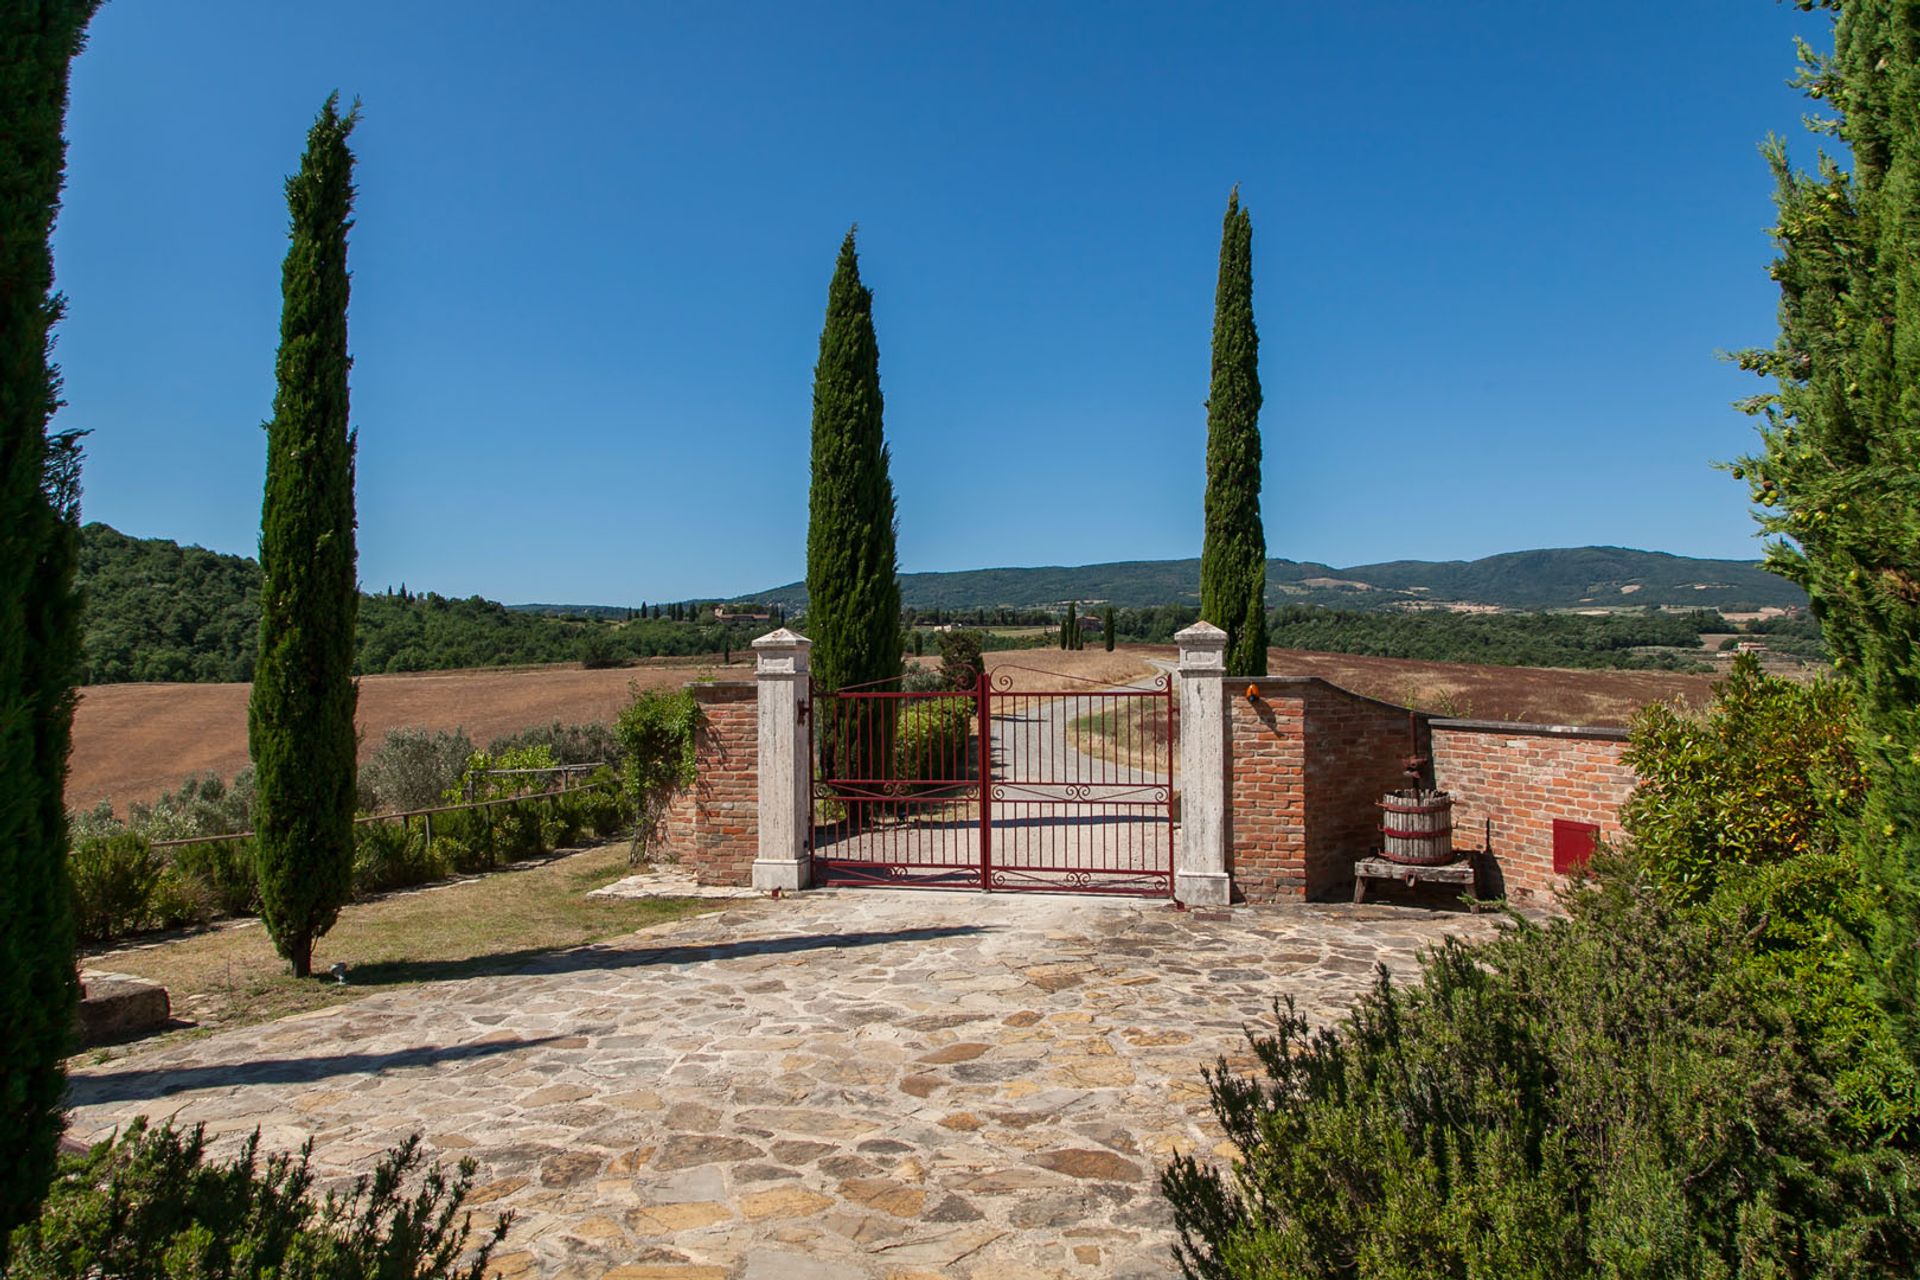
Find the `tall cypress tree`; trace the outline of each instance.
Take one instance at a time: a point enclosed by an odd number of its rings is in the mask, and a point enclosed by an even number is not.
[[[1802,87],[1835,117],[1831,125],[1852,156],[1851,173],[1825,155],[1812,173],[1791,168],[1781,139],[1770,139],[1764,149],[1776,179],[1780,335],[1773,349],[1744,353],[1742,365],[1775,378],[1777,390],[1746,405],[1761,418],[1762,453],[1736,463],[1734,474],[1749,481],[1763,530],[1782,538],[1768,547],[1768,565],[1804,586],[1840,673],[1854,688],[1859,748],[1870,782],[1857,848],[1885,912],[1875,947],[1889,1004],[1906,1020],[1909,1043],[1920,1056],[1920,323],[1920,9],[1881,0],[1840,3],[1831,57],[1803,48]]]
[[[53,287],[50,235],[59,206],[65,159],[64,125],[70,69],[99,0],[18,0],[0,18],[0,1269],[4,1269],[9,1233],[36,1211],[52,1172],[66,1081],[61,1067],[77,994],[67,876],[64,790],[80,644],[74,574],[77,552],[78,453],[75,435],[48,437],[49,422],[60,404],[58,372],[49,360],[51,333],[64,308]]]
[[[854,230],[844,238],[830,287],[813,389],[811,476],[807,554],[808,626],[813,642],[813,675],[817,687],[828,691],[899,676],[902,662],[901,609],[896,567],[896,509],[883,430],[883,407],[870,291],[861,283]]]
[[[249,711],[249,737],[257,784],[256,839],[263,921],[296,977],[310,974],[314,942],[331,927],[349,894],[353,846],[357,688],[352,676],[357,605],[354,499],[354,435],[349,428],[347,235],[354,192],[348,139],[358,112],[339,114],[337,94],[328,99],[310,131],[300,171],[287,182],[291,243],[283,265],[283,304],[274,415],[270,423],[260,556],[262,575],[260,645]]]
[[[1114,651],[1116,643],[1115,628],[1115,610],[1112,605],[1108,605],[1104,608],[1102,617],[1103,643],[1105,651],[1110,652]]]
[[[1251,224],[1234,188],[1225,214],[1216,295],[1208,410],[1207,479],[1205,494],[1205,533],[1201,563],[1201,618],[1227,631],[1226,669],[1234,675],[1265,675],[1268,667],[1265,594],[1266,550],[1260,504],[1262,446],[1258,420],[1262,401],[1258,373],[1258,341],[1252,305]]]

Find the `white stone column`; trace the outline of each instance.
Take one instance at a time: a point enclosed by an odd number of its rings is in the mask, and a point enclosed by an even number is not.
[[[1176,855],[1174,893],[1179,902],[1194,906],[1222,906],[1230,904],[1232,888],[1227,866],[1227,839],[1225,805],[1226,775],[1225,652],[1227,633],[1203,620],[1175,634],[1179,649],[1177,673],[1180,710],[1181,833]]]
[[[752,641],[757,659],[757,780],[758,850],[752,869],[752,887],[765,891],[805,889],[811,880],[806,837],[811,819],[811,798],[808,793],[810,728],[802,710],[810,703],[810,640],[784,627]]]

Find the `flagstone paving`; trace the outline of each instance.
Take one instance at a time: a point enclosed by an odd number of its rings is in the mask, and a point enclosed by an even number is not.
[[[207,1125],[225,1150],[257,1126],[268,1148],[293,1148],[312,1137],[316,1170],[329,1179],[366,1170],[380,1151],[416,1130],[440,1156],[479,1161],[474,1206],[517,1215],[495,1267],[501,1276],[687,1280],[1171,1276],[1171,1223],[1154,1175],[1176,1150],[1218,1151],[1200,1068],[1223,1053],[1244,1064],[1243,1025],[1271,1020],[1271,998],[1289,992],[1316,1023],[1347,1007],[1382,963],[1404,976],[1419,950],[1446,935],[1482,936],[1497,927],[1490,918],[1385,906],[1311,905],[1184,913],[1136,900],[863,890],[756,899],[606,943],[547,956],[517,972],[382,992],[345,1006],[187,1041],[74,1074],[72,1134],[97,1140],[138,1113]]]

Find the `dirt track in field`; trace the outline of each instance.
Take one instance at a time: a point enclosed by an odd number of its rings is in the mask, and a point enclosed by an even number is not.
[[[242,684],[125,684],[83,689],[76,717],[68,804],[83,809],[109,798],[122,813],[130,802],[149,800],[190,777],[211,772],[227,778],[247,766],[246,709],[249,686]],[[1273,675],[1316,675],[1356,692],[1442,714],[1485,719],[1568,724],[1623,725],[1646,702],[1677,699],[1692,706],[1705,704],[1712,680],[1704,675],[1495,667],[1273,650],[1268,667]],[[610,722],[627,701],[629,686],[673,687],[698,677],[751,678],[751,665],[743,659],[724,669],[711,661],[668,660],[628,668],[591,671],[569,666],[369,676],[362,679],[359,709],[363,761],[393,728],[464,729],[479,746],[532,725],[553,722]],[[1019,667],[1119,684],[1149,673],[1148,658],[1174,659],[1168,646],[1125,646],[1118,651],[1015,651],[988,655],[990,668]],[[1012,674],[1016,690],[1051,687],[1047,676],[1024,670]]]

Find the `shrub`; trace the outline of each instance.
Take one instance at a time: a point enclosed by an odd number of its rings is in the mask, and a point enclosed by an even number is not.
[[[464,809],[434,816],[434,851],[452,871],[468,874],[489,870],[500,863],[489,809]]]
[[[148,838],[135,832],[124,832],[113,836],[88,838],[75,845],[69,853],[69,875],[76,928],[82,940],[105,941],[146,926],[149,919],[154,893],[166,868],[166,860],[152,848]]]
[[[982,653],[985,637],[982,632],[974,630],[954,630],[939,635],[939,648],[942,661],[941,668],[946,688],[958,691],[973,690],[984,665]]]
[[[353,871],[353,889],[355,896],[413,886],[439,879],[447,873],[448,865],[442,849],[428,849],[424,828],[412,828],[398,821],[361,822],[355,827],[356,844]]]
[[[450,1179],[438,1164],[424,1168],[417,1134],[384,1154],[371,1175],[356,1180],[347,1196],[314,1197],[309,1145],[297,1155],[259,1158],[257,1130],[231,1162],[207,1161],[203,1130],[149,1129],[142,1116],[117,1139],[64,1162],[38,1220],[13,1234],[10,1276],[20,1280],[68,1280],[108,1275],[120,1280],[210,1280],[271,1276],[281,1280],[369,1280],[373,1277],[405,1277],[409,1280],[480,1280],[510,1221],[506,1214],[478,1241],[461,1207],[472,1185],[475,1164],[464,1159]]]
[[[456,786],[449,789],[442,798],[448,803],[506,798],[544,788],[548,783],[548,778],[535,774],[508,776],[488,776],[499,771],[552,769],[556,765],[551,748],[545,744],[513,747],[502,751],[475,752],[469,758]]]
[[[961,696],[909,701],[894,720],[894,775],[897,779],[918,781],[963,779],[969,776],[968,746],[974,721],[973,700]]]
[[[374,754],[359,771],[359,783],[364,793],[362,807],[371,811],[402,812],[434,807],[448,791],[455,789],[476,749],[463,730],[443,731],[407,728],[389,731]]]
[[[612,635],[604,628],[596,625],[581,636],[577,652],[583,667],[587,669],[604,669],[624,665],[623,657]]]
[[[573,765],[600,762],[618,769],[624,760],[625,748],[612,726],[598,723],[565,724],[555,721],[545,726],[531,726],[512,735],[496,739],[487,747],[490,754],[500,756],[521,748],[547,747],[554,765]]]
[[[1849,705],[1845,691],[1833,682],[1804,685],[1763,674],[1751,654],[1736,658],[1704,718],[1693,718],[1656,703],[1636,717],[1624,759],[1641,781],[1621,816],[1645,869],[1680,901],[1698,901],[1708,896],[1726,871],[1838,848],[1861,805],[1865,781],[1850,742]]]
[[[218,913],[235,916],[257,914],[259,907],[259,892],[251,840],[223,840],[179,846],[169,851],[171,865],[176,871],[201,881]]]
[[[211,886],[196,876],[184,873],[174,866],[168,866],[159,877],[149,900],[144,927],[164,929],[205,926],[218,912],[216,896]]]
[[[240,771],[229,785],[213,774],[190,778],[175,791],[166,792],[151,802],[130,805],[128,827],[152,840],[165,841],[250,831],[253,823],[255,799],[254,773],[249,769]]]
[[[657,844],[666,808],[674,792],[693,783],[696,770],[696,735],[701,713],[689,692],[635,689],[629,706],[619,715],[614,728],[626,752],[622,778],[634,828],[633,853],[636,858]]]
[[[1909,1276],[1920,1263],[1920,1215],[1910,1154],[1854,1126],[1816,1055],[1780,1011],[1795,997],[1791,983],[1750,962],[1754,944],[1735,919],[1675,906],[1646,879],[1604,866],[1595,885],[1573,895],[1571,918],[1540,929],[1522,924],[1487,945],[1448,944],[1422,960],[1422,985],[1403,991],[1383,977],[1338,1028],[1313,1032],[1287,1005],[1275,1034],[1251,1036],[1264,1081],[1234,1076],[1223,1061],[1208,1077],[1214,1111],[1245,1161],[1223,1170],[1180,1156],[1161,1178],[1174,1210],[1182,1268],[1191,1277]]]

